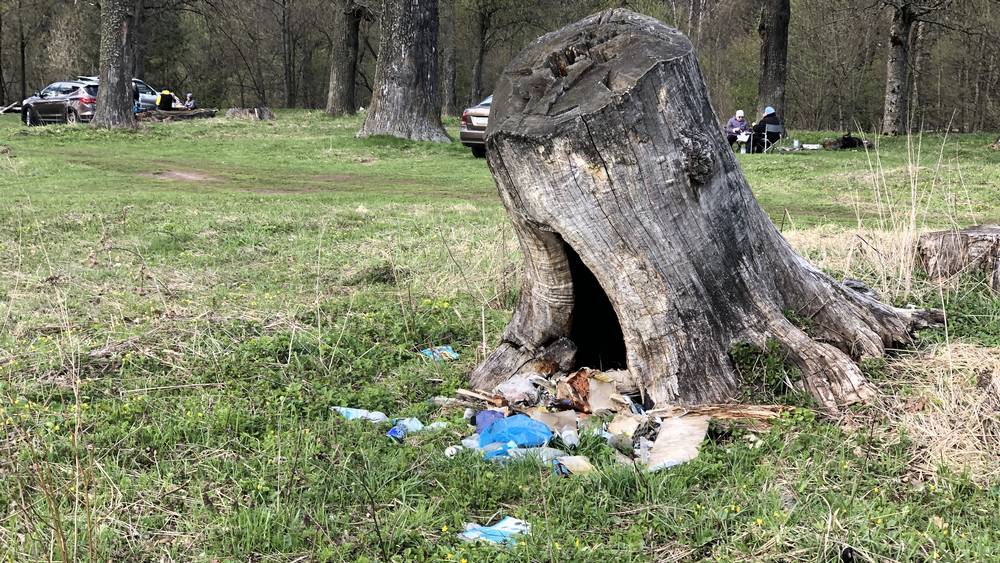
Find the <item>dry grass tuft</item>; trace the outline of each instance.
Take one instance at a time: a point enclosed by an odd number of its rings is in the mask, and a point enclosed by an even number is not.
[[[971,479],[978,482],[995,482],[1000,475],[1000,356],[995,349],[973,345],[953,343],[939,346],[925,353],[902,358],[892,364],[893,378],[884,403],[887,418],[893,422],[892,427],[904,428],[914,444],[914,457],[910,463],[912,470],[925,477],[932,477],[942,465],[956,472],[967,471]]]

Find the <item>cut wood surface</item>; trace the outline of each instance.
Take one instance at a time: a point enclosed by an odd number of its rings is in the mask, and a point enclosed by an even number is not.
[[[1000,225],[982,225],[959,230],[937,231],[922,235],[918,244],[918,253],[925,269],[929,276],[938,280],[949,278],[968,272],[980,271],[986,274],[988,283],[994,291],[1000,292]]]
[[[796,254],[757,203],[735,157],[720,130],[691,44],[684,35],[656,20],[621,8],[598,13],[534,41],[509,64],[496,85],[487,142],[488,162],[522,248],[526,267],[519,302],[498,346],[470,375],[474,387],[488,390],[546,356],[556,343],[571,353],[566,363],[605,370],[627,369],[650,404],[728,403],[744,391],[729,354],[734,345],[746,342],[764,349],[771,340],[802,374],[804,386],[826,409],[863,400],[873,393],[856,362],[909,342],[914,330],[941,322],[941,312],[895,308],[840,284]],[[790,319],[807,319],[809,333]]]
[[[168,111],[162,110],[152,110],[141,112],[136,114],[136,118],[142,122],[164,122],[208,118],[215,117],[217,110],[213,109],[197,109],[193,110],[172,110]]]

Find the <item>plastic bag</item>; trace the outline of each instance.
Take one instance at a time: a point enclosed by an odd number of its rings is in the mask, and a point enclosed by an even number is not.
[[[488,444],[499,443],[504,444],[512,442],[518,447],[538,447],[544,445],[554,436],[546,425],[523,414],[519,414],[509,417],[500,419],[495,421],[480,433],[480,447],[484,448]]]

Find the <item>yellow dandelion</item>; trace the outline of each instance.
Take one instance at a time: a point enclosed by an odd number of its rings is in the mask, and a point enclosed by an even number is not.
[[[764,519],[757,517],[754,522],[756,526],[762,526],[764,523]]]
[[[881,489],[877,486],[876,486],[874,487],[873,487],[872,491],[877,494],[879,493]]]
[[[448,527],[447,525],[443,525],[441,529],[441,532],[444,533],[448,532]]]

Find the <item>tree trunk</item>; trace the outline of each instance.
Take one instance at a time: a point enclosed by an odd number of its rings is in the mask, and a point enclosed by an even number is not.
[[[786,120],[786,98],[785,94],[787,73],[788,30],[790,18],[790,0],[766,0],[762,6],[758,30],[761,42],[760,53],[760,75],[758,85],[758,117],[767,105],[775,108],[780,120]]]
[[[142,31],[145,20],[143,5],[143,0],[135,0],[135,4],[130,31],[131,35],[129,60],[131,61],[131,77],[145,80],[145,63],[146,39],[143,35]]]
[[[909,4],[905,3],[893,9],[892,21],[889,35],[890,45],[890,50],[887,62],[886,83],[883,118],[883,134],[890,135],[897,135],[907,132],[908,102],[909,40],[915,19]]]
[[[909,52],[913,54],[913,64],[910,81],[910,100],[909,105],[917,123],[923,124],[924,116],[922,95],[923,89],[920,84],[927,61],[927,23],[919,20],[916,24],[910,39]]]
[[[455,51],[456,39],[455,0],[445,0],[442,6],[441,22],[442,26],[443,46],[441,57],[441,80],[442,114],[449,116],[458,115],[461,111],[457,104],[456,85],[456,68]]]
[[[451,142],[439,120],[441,109],[438,94],[437,50],[438,21],[437,0],[385,0],[382,17],[382,31],[370,107],[358,136],[387,135],[414,140]]]
[[[487,33],[489,29],[489,25],[490,15],[484,9],[480,9],[477,13],[477,35],[476,52],[472,74],[472,82],[470,90],[471,98],[468,105],[474,105],[479,103],[483,99],[482,84],[483,67],[485,63],[485,58],[487,46]]]
[[[17,4],[18,18],[18,35],[20,78],[20,101],[27,98],[26,54],[27,46],[27,42],[25,34],[23,21],[24,15],[22,1],[18,0]]]
[[[505,69],[496,88],[487,140],[489,164],[526,259],[520,300],[498,347],[471,374],[472,385],[488,390],[521,370],[532,370],[536,360],[549,360],[565,371],[582,365],[604,369],[627,368],[650,404],[723,402],[737,397],[742,386],[728,353],[740,342],[765,347],[772,339],[802,374],[804,387],[826,408],[866,399],[872,392],[855,360],[882,356],[886,347],[908,342],[914,330],[942,320],[939,312],[893,308],[840,284],[796,255],[757,203],[719,127],[692,46],[681,33],[653,19],[620,9],[598,13],[533,42]],[[797,327],[793,319],[803,319],[808,328]]]
[[[356,111],[355,86],[358,57],[360,12],[352,0],[339,0],[335,7],[335,20],[330,55],[330,74],[326,112],[334,116],[352,114]]]
[[[131,35],[129,30],[134,2],[129,0],[105,0],[101,6],[100,82],[95,113],[92,122],[94,126],[112,128],[128,128],[136,126],[132,106],[133,99],[129,60]]]
[[[295,44],[293,40],[291,29],[291,13],[290,0],[280,0],[279,6],[280,10],[281,37],[283,80],[285,99],[285,107],[291,108],[297,106],[297,89],[295,67]]]
[[[4,38],[3,29],[3,11],[0,9],[0,107],[6,106],[6,100],[7,96],[6,89],[6,82],[3,70],[3,36]]]
[[[982,225],[961,230],[941,231],[928,233],[921,236],[918,245],[918,254],[928,275],[934,279],[941,280],[976,270],[984,272],[988,279],[988,284],[993,291],[1000,293],[1000,225]]]

